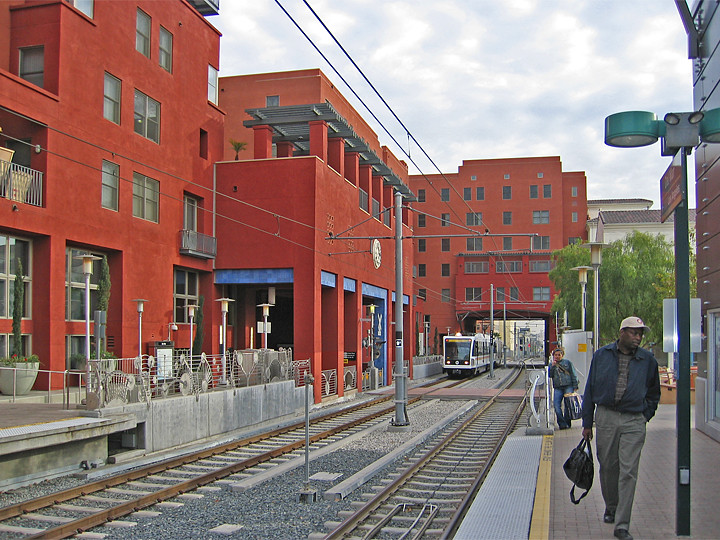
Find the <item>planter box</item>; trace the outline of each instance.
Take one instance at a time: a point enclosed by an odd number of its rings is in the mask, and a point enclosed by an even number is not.
[[[14,365],[15,369],[0,369],[0,393],[7,395],[13,395],[13,387],[15,390],[14,395],[23,395],[29,393],[35,382],[39,368],[39,362],[23,362]]]

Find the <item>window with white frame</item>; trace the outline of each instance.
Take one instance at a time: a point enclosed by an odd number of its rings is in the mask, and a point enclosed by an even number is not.
[[[159,34],[159,65],[168,72],[172,73],[173,53],[173,34],[160,25]]]
[[[134,101],[134,131],[138,134],[149,139],[159,144],[160,132],[161,109],[160,103],[136,89]]]
[[[532,244],[533,250],[550,250],[550,236],[534,236],[532,240]]]
[[[466,239],[466,249],[468,252],[481,251],[483,250],[483,239],[476,237],[470,237]]]
[[[187,305],[199,305],[199,274],[194,271],[182,269],[175,269],[174,274],[174,304],[175,322],[185,323],[189,321]]]
[[[506,287],[497,287],[496,300],[500,302],[507,301],[519,301],[519,289],[516,287],[511,287],[506,291]]]
[[[517,273],[522,272],[522,261],[496,261],[496,272],[501,273]]]
[[[418,277],[425,277],[426,275],[426,264],[421,263],[419,264],[418,265]]]
[[[444,252],[449,252],[451,247],[450,240],[449,238],[442,238],[441,241],[441,251]]]
[[[550,301],[550,287],[533,287],[533,301]]]
[[[571,197],[577,197],[578,195],[578,190],[577,186],[572,186],[571,189]]]
[[[449,303],[451,300],[451,294],[450,289],[442,289],[441,292],[441,302],[445,303]]]
[[[218,70],[211,65],[208,65],[208,101],[216,105],[217,105],[218,101]]]
[[[78,10],[90,18],[93,18],[94,14],[94,0],[66,0],[69,4],[74,6]]]
[[[280,99],[279,95],[269,95],[267,96],[266,97],[266,107],[278,107],[280,104]]]
[[[463,188],[463,200],[468,201],[472,200],[472,188],[468,187],[464,187],[466,188]]]
[[[482,288],[478,287],[466,287],[465,290],[465,302],[478,302],[482,300]]]
[[[466,261],[465,264],[465,274],[470,274],[489,273],[489,261]]]
[[[485,199],[485,192],[484,187],[477,187],[476,190],[476,200],[481,201]]]
[[[441,225],[442,227],[446,227],[450,225],[450,214],[448,213],[442,213],[441,216]]]
[[[19,49],[19,77],[41,88],[44,86],[44,46],[33,46]]]
[[[184,199],[184,224],[183,229],[197,232],[197,216],[198,200],[194,197],[185,194]]]
[[[511,251],[513,248],[513,238],[511,237],[503,237],[503,250],[506,251]]]
[[[544,185],[543,186],[543,198],[551,198],[552,196],[552,185],[550,184],[546,184]]]
[[[446,202],[450,200],[450,192],[449,188],[441,188],[441,201]]]
[[[544,210],[542,211],[533,211],[533,224],[549,224],[549,210]]]
[[[529,263],[529,272],[540,272],[544,273],[548,272],[552,269],[552,265],[550,260],[530,260]]]
[[[512,212],[510,211],[504,211],[503,214],[503,225],[512,225]]]
[[[85,279],[82,256],[88,254],[98,257],[98,260],[92,260],[92,272],[89,285],[90,293],[90,313],[94,312],[97,308],[97,302],[98,298],[97,291],[101,265],[100,254],[89,252],[85,249],[68,247],[66,250],[66,320],[85,320],[85,304],[86,290]]]
[[[571,215],[571,221],[573,222],[577,222],[578,220],[578,213],[576,212],[572,212]]]
[[[117,124],[120,124],[121,114],[121,81],[106,71],[104,74],[104,91],[103,114],[104,118]]]
[[[421,289],[418,289],[418,297],[424,300],[428,299],[427,298],[427,290],[423,288],[419,288]]]
[[[157,223],[159,220],[159,181],[135,172],[133,175],[133,216]]]
[[[418,251],[421,252],[426,252],[427,247],[426,249],[427,244],[426,243],[426,239],[418,239]]]
[[[512,186],[506,185],[508,186],[502,186],[502,199],[505,200],[510,200],[512,197]]]
[[[444,264],[441,264],[441,275],[442,277],[446,277],[450,276],[450,264],[446,263],[442,263]]]
[[[530,192],[530,199],[537,199],[539,196],[539,189],[538,191],[539,186],[537,185],[531,185],[529,186]]]
[[[101,204],[103,208],[117,211],[118,209],[119,172],[119,165],[115,163],[105,160],[102,161],[102,181]]]
[[[22,280],[25,285],[24,294],[23,317],[30,317],[29,308],[32,304],[30,242],[26,240],[7,235],[0,235],[0,318],[12,318],[14,303],[15,278],[18,268],[18,259],[22,268]]]
[[[418,189],[417,194],[418,202],[425,202],[426,200],[426,190],[424,189]]]
[[[417,215],[418,223],[418,228],[422,228],[426,227],[426,214],[419,214]]]
[[[149,58],[150,56],[151,19],[151,17],[141,10],[137,8],[136,27],[136,50],[145,56]]]
[[[466,214],[466,226],[478,226],[482,225],[482,216],[483,216],[482,212],[471,212]]]

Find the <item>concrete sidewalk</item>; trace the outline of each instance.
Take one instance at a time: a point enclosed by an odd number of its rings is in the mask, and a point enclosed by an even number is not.
[[[649,422],[646,441],[642,455],[630,529],[630,533],[638,540],[676,538],[676,415],[675,405],[660,405],[656,416]],[[599,483],[597,458],[595,464],[595,480],[589,494],[577,506],[571,503],[569,493],[572,485],[566,477],[562,467],[572,449],[581,441],[581,421],[574,421],[572,429],[555,432],[554,440],[549,539],[613,539],[614,525],[603,523],[604,504]],[[691,411],[691,538],[712,540],[720,537],[720,443],[694,429],[694,411]]]

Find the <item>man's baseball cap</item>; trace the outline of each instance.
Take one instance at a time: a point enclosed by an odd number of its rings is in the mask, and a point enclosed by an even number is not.
[[[641,328],[645,330],[649,330],[649,327],[638,317],[633,316],[625,318],[621,323],[620,330],[626,328]]]

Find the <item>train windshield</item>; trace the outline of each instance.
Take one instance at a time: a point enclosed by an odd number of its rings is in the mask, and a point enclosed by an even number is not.
[[[447,339],[445,343],[445,360],[469,360],[471,351],[472,340],[468,339]]]

